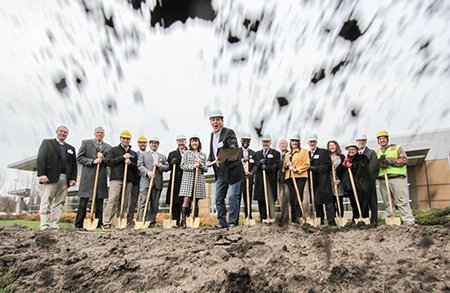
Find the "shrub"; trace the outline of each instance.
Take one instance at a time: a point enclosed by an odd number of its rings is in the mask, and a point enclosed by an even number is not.
[[[424,211],[422,210],[418,210],[414,211],[415,219],[416,219],[416,223],[422,225],[443,225],[449,223],[450,223],[450,205],[449,207],[441,209],[432,209]]]

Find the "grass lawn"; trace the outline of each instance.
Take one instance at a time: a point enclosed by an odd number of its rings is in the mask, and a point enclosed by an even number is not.
[[[18,220],[0,220],[0,226],[16,224],[25,226],[34,230],[39,230],[39,228],[40,222],[38,221]],[[71,223],[59,223],[60,230],[61,229],[67,230],[75,228],[73,227],[75,226]]]

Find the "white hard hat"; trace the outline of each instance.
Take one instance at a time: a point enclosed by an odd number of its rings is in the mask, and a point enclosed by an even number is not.
[[[316,134],[313,134],[309,136],[308,141],[308,142],[311,141],[318,141],[318,138]]]
[[[195,139],[200,139],[200,136],[197,134],[192,134],[190,137],[190,139],[197,138]]]
[[[186,140],[186,136],[183,134],[181,134],[177,136],[176,139],[177,140]]]
[[[354,143],[350,143],[346,145],[345,149],[348,150],[348,148],[353,147],[355,147],[358,151],[358,146]]]
[[[290,136],[290,140],[293,140],[300,141],[300,135],[295,134]]]
[[[357,140],[367,140],[367,135],[363,134],[362,134],[358,136],[354,139]]]
[[[154,136],[150,138],[149,141],[150,142],[154,141],[160,143],[160,141],[158,137]]]
[[[261,141],[271,141],[272,139],[270,135],[264,135],[261,137]]]
[[[211,119],[215,117],[221,117],[223,120],[224,116],[222,112],[223,111],[218,110],[214,110],[212,111],[211,111],[209,115],[209,119]]]
[[[247,133],[246,133],[242,135],[241,138],[242,139],[251,140],[251,135]]]

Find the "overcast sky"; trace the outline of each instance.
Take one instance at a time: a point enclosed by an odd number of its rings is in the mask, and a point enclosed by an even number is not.
[[[35,155],[42,139],[54,136],[56,125],[65,124],[71,129],[67,141],[78,148],[82,139],[92,137],[95,126],[103,126],[106,130],[106,141],[117,145],[119,130],[130,129],[134,146],[139,135],[158,136],[162,139],[161,151],[166,154],[175,147],[176,134],[200,134],[207,148],[210,129],[207,114],[211,109],[220,108],[225,114],[225,123],[240,133],[249,132],[254,138],[251,147],[260,148],[255,129],[262,127],[262,133],[270,134],[276,139],[299,133],[304,141],[312,133],[317,133],[322,146],[332,137],[346,144],[358,133],[365,133],[372,138],[379,129],[387,128],[394,136],[449,127],[450,61],[448,51],[450,40],[449,23],[450,1],[347,1],[336,9],[336,1],[212,1],[217,14],[214,22],[191,18],[184,24],[178,22],[167,28],[149,27],[150,11],[156,3],[150,1],[139,11],[133,10],[127,1],[88,1],[91,12],[86,14],[79,1],[33,0],[17,0],[4,2],[0,9],[0,98],[3,109],[0,119],[0,146],[3,151],[0,161],[0,167],[5,169],[8,164]],[[353,42],[338,36],[343,25],[348,19],[357,20],[362,35]],[[260,23],[257,32],[249,31],[243,24],[245,19]],[[116,32],[104,25],[102,9],[107,17],[113,16]],[[67,85],[60,93],[54,85],[64,77]],[[316,83],[310,81],[322,68],[325,77]],[[281,108],[278,103],[277,96],[284,96],[289,105]],[[227,40],[230,34],[241,40],[232,44]],[[337,72],[332,72],[340,62],[344,63]]]

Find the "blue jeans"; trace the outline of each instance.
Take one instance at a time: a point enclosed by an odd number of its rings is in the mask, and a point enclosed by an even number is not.
[[[226,218],[226,209],[225,200],[228,190],[229,192],[229,223],[238,225],[240,201],[239,203],[240,193],[240,181],[233,184],[229,184],[225,183],[221,174],[218,174],[216,184],[216,198],[217,216],[219,221],[219,225],[224,227],[228,225]]]

